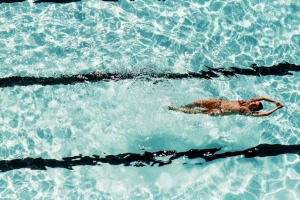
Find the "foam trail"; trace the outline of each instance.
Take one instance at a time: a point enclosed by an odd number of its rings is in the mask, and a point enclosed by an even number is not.
[[[162,100],[163,102],[161,106],[162,107],[166,107],[171,106],[171,103],[169,97],[165,96]]]

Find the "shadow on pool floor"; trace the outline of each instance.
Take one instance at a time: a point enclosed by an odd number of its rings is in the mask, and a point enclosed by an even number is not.
[[[295,154],[300,155],[300,145],[265,144],[261,144],[245,150],[232,152],[226,152],[218,154],[216,153],[221,150],[221,148],[203,149],[192,149],[185,152],[179,152],[172,150],[166,150],[155,152],[146,152],[143,154],[131,153],[127,153],[112,155],[106,155],[102,157],[97,155],[89,156],[81,156],[83,155],[62,158],[62,160],[53,159],[33,158],[27,157],[27,158],[7,160],[0,160],[0,171],[3,172],[19,169],[28,168],[32,170],[47,170],[46,167],[55,168],[62,168],[72,170],[76,166],[98,166],[102,164],[118,165],[138,167],[151,166],[159,166],[170,165],[175,160],[183,157],[187,159],[192,159],[201,158],[208,162],[218,159],[231,157],[242,156],[246,158],[264,157],[275,156],[285,154]],[[164,160],[159,160],[163,158],[168,158]]]
[[[49,77],[17,76],[12,76],[8,77],[0,78],[0,87],[28,86],[35,85],[65,85],[80,83],[84,83],[106,81],[136,80],[153,81],[154,84],[165,80],[186,79],[209,79],[218,78],[222,76],[229,77],[233,77],[238,75],[249,76],[271,76],[269,75],[278,76],[293,75],[292,71],[293,72],[300,72],[300,65],[298,65],[287,63],[280,63],[280,64],[268,67],[264,66],[257,66],[256,64],[252,64],[250,68],[245,69],[233,67],[225,68],[215,68],[207,67],[208,71],[203,70],[199,72],[177,73],[168,73],[170,72],[161,73],[147,72],[143,71],[135,73],[134,72],[122,73],[117,72],[115,73],[107,73],[95,72],[84,74],[64,75]]]

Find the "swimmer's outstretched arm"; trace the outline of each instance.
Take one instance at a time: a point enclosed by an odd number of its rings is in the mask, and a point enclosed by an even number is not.
[[[277,104],[275,103],[278,103],[274,100],[266,97],[256,97],[258,98],[253,98],[249,100],[252,101],[260,101],[264,100],[269,102]]]
[[[271,114],[277,110],[284,107],[281,103],[277,102],[276,103],[277,107],[269,111],[265,112],[260,112],[252,113],[252,116],[259,117],[263,116],[267,116]]]
[[[179,107],[169,106],[168,107],[169,110],[180,111],[185,113],[194,114],[198,114],[200,113],[207,114],[211,111],[207,110],[205,110],[191,109]]]

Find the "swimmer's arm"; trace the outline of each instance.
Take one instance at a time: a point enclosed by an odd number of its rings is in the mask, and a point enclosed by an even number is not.
[[[256,97],[258,98],[253,98],[249,100],[252,101],[260,101],[264,100],[269,102],[277,104],[275,103],[278,103],[274,100],[266,97]]]
[[[277,106],[277,107],[269,111],[265,112],[255,112],[251,113],[251,116],[258,117],[267,116],[271,114],[277,110],[283,107],[284,106],[280,107],[282,106]]]

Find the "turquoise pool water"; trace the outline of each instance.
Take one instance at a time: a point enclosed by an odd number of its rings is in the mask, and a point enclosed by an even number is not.
[[[299,108],[300,71],[292,75],[276,76],[249,76],[221,77],[209,80],[197,79],[162,80],[158,83],[146,79],[45,86],[38,85],[7,87],[0,88],[0,161],[24,158],[60,159],[71,156],[114,155],[130,152],[140,154],[165,150],[187,151],[193,149],[222,148],[219,153],[243,150],[265,143],[272,144],[292,145],[299,144]],[[19,76],[37,76],[42,77],[88,73],[96,71],[105,72],[137,73],[144,71],[155,73],[167,72],[182,73],[206,70],[205,65],[215,68],[234,66],[247,69],[252,62],[269,67],[283,61],[299,65],[300,49],[300,3],[296,1],[239,0],[229,1],[132,1],[108,2],[97,0],[85,0],[80,2],[62,4],[25,2],[9,4],[0,3],[0,77]],[[229,199],[300,199],[300,185],[299,156],[295,154],[284,154],[279,156],[248,158],[238,156],[206,162],[202,159],[187,159],[183,157],[166,166],[150,166],[140,167],[104,164],[93,166],[85,165],[75,166],[73,170],[49,167],[45,170],[17,169],[0,173],[0,199]],[[248,99],[257,96],[267,96],[284,103],[285,107],[266,118],[256,118],[237,116],[214,117],[203,115],[191,115],[168,111],[166,105],[182,105],[198,99],[220,97],[231,99]],[[273,107],[267,104],[267,110]]]

